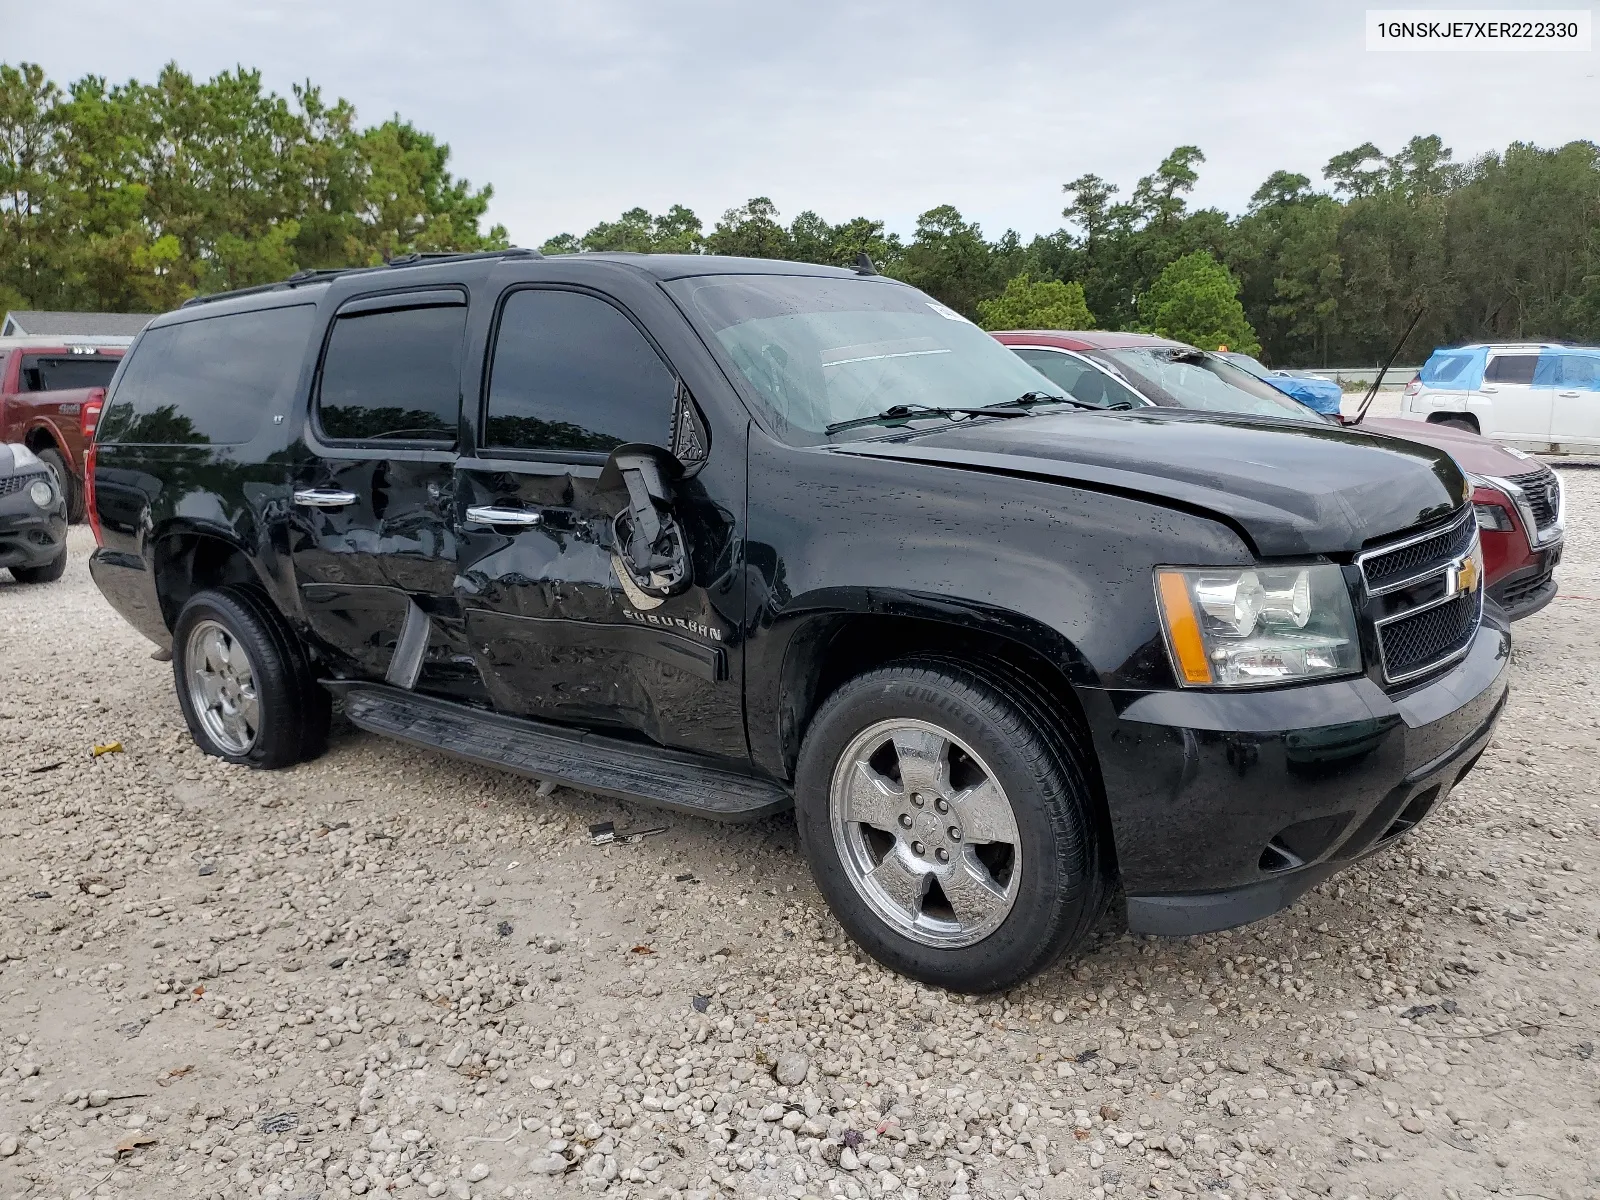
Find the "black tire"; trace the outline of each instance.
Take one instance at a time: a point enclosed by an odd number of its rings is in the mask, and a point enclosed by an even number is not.
[[[11,572],[18,583],[33,584],[54,582],[62,578],[67,564],[67,551],[64,546],[57,558],[42,566],[29,568],[12,567]]]
[[[842,686],[821,707],[807,731],[796,770],[796,818],[801,841],[818,886],[840,924],[868,953],[889,968],[929,984],[968,994],[1000,991],[1028,978],[1087,940],[1104,911],[1110,888],[1106,831],[1100,830],[1081,747],[1052,715],[1047,699],[1024,679],[994,665],[962,663],[931,656],[896,663],[865,673]],[[830,814],[830,792],[836,768],[857,735],[881,722],[907,718],[940,727],[965,743],[985,763],[1012,803],[1023,866],[1013,906],[994,930],[972,944],[950,948],[923,944],[878,915],[858,891],[836,841]]]
[[[281,769],[317,756],[325,748],[331,716],[331,698],[317,682],[303,643],[263,593],[253,588],[232,586],[198,593],[185,604],[174,625],[172,659],[175,684],[180,706],[195,742],[206,754],[260,769]],[[260,719],[252,742],[242,754],[218,743],[199,716],[188,684],[190,637],[202,620],[222,626],[249,658]]]
[[[64,456],[56,449],[51,447],[39,451],[37,457],[53,471],[59,488],[66,500],[69,524],[81,523],[86,515],[84,489],[70,470]]]
[[[1460,430],[1478,435],[1480,431],[1476,421],[1468,417],[1452,417],[1439,418],[1429,423]]]

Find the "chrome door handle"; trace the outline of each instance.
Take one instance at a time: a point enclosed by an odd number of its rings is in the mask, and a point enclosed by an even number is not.
[[[519,509],[484,506],[482,507],[468,507],[466,515],[469,522],[493,526],[515,526],[530,527],[542,524],[543,518],[540,513]]]
[[[1575,397],[1579,395],[1579,391],[1575,388],[1570,390],[1564,390],[1558,393],[1561,397]]]
[[[356,493],[333,489],[314,488],[294,491],[293,496],[294,505],[318,508],[339,508],[356,504],[359,498]]]

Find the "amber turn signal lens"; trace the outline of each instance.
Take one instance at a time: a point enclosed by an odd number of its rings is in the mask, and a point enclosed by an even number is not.
[[[1159,571],[1157,575],[1159,596],[1163,609],[1170,646],[1177,666],[1187,684],[1198,685],[1212,682],[1212,674],[1187,583],[1182,573],[1175,571]]]

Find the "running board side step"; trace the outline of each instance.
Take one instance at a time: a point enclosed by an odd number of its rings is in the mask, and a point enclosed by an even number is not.
[[[482,765],[504,769],[528,777],[687,814],[733,822],[754,821],[792,807],[792,794],[780,784],[708,764],[693,754],[635,744],[586,731],[493,713],[389,686],[325,679],[322,685],[342,700],[346,715],[358,728]]]

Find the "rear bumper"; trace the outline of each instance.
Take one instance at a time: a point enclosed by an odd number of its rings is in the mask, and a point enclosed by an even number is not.
[[[88,564],[91,577],[111,607],[139,632],[161,648],[171,649],[171,639],[152,571],[147,563],[137,555],[101,547],[92,553]]]
[[[1240,694],[1165,692],[1135,698],[1097,735],[1130,930],[1178,936],[1227,928],[1278,912],[1319,882],[1392,841],[1430,815],[1486,748],[1508,693],[1509,632],[1503,619],[1489,614],[1467,657],[1443,675],[1406,694],[1391,697],[1366,677],[1270,692]]]

